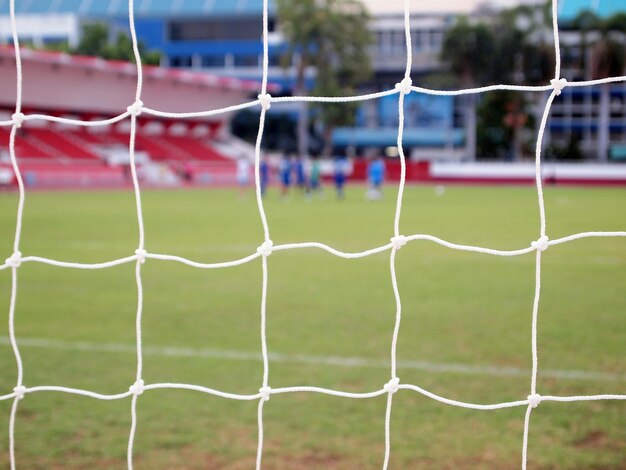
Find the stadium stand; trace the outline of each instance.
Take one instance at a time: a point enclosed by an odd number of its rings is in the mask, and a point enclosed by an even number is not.
[[[27,184],[31,186],[83,186],[86,180],[96,186],[129,184],[125,174],[128,168],[129,122],[125,121],[104,127],[90,128],[35,119],[26,121],[16,134],[16,156],[28,171]],[[109,119],[133,103],[136,68],[129,63],[23,49],[24,90],[23,111],[26,115],[43,114],[86,121]],[[167,175],[167,184],[235,184],[235,166],[233,155],[218,150],[212,143],[225,135],[231,115],[227,113],[217,116],[174,122],[165,118],[143,115],[139,119],[135,145],[146,184],[162,184],[161,175]],[[203,111],[210,102],[212,107],[225,107],[247,102],[257,93],[260,86],[257,82],[221,77],[210,74],[146,67],[144,71],[145,85],[143,96],[145,105],[153,109],[171,112]],[[0,46],[0,83],[15,84],[14,51],[9,47]],[[0,88],[0,120],[9,120],[14,111],[15,90],[13,85]],[[4,125],[0,130],[0,165],[8,164],[10,127]],[[56,93],[43,93],[53,88]],[[67,103],[72,103],[72,109],[67,109]]]
[[[54,159],[54,156],[47,151],[35,138],[26,138],[24,132],[21,132],[17,134],[15,141],[15,148],[17,157],[24,159]],[[8,152],[9,140],[9,128],[0,128],[0,147],[3,151]]]
[[[71,132],[66,132],[62,134],[57,131],[49,129],[32,129],[27,131],[29,134],[28,139],[35,139],[44,144],[50,154],[57,158],[61,159],[66,158],[74,160],[86,160],[99,161],[100,159],[98,155],[87,147],[75,141]]]

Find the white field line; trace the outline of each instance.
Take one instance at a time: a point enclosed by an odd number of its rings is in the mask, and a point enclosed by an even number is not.
[[[486,365],[473,365],[458,363],[435,363],[426,361],[398,360],[398,369],[409,369],[433,372],[508,377],[528,377],[530,370],[513,367],[502,367]],[[160,347],[150,346],[143,346],[143,351],[145,355],[167,357],[208,358],[218,359],[262,362],[262,357],[260,353],[237,350],[177,347],[171,346]],[[17,337],[19,347],[58,350],[136,354],[136,345],[113,343],[72,342],[56,340]],[[341,367],[360,367],[389,368],[389,361],[354,357],[323,356],[319,355],[286,354],[273,352],[268,354],[271,362],[336,366]],[[547,378],[619,382],[626,381],[626,375],[602,372],[574,370],[546,369],[540,372],[540,376]],[[10,346],[9,337],[0,336],[0,346]]]

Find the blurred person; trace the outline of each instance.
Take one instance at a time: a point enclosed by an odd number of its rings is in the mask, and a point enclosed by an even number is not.
[[[239,187],[240,197],[243,198],[245,197],[250,181],[250,173],[251,165],[249,159],[244,155],[242,155],[238,158],[237,163],[236,177]]]
[[[367,168],[368,188],[366,195],[367,200],[381,200],[383,195],[382,190],[385,174],[385,165],[382,157],[379,155],[370,161]]]
[[[338,199],[343,200],[345,196],[344,189],[347,177],[348,163],[346,156],[339,156],[335,158],[334,167],[334,180]]]
[[[321,179],[321,166],[319,158],[313,158],[310,168],[309,179],[309,188],[310,192],[314,194],[316,192],[322,194]]]
[[[308,188],[305,167],[305,160],[302,156],[298,156],[293,158],[292,163],[294,169],[295,175],[295,181],[297,186],[302,193],[308,192]]]
[[[285,154],[282,159],[279,166],[279,174],[281,185],[281,196],[284,198],[288,196],[289,190],[292,180],[292,163],[289,155]]]
[[[270,170],[269,165],[267,161],[267,157],[263,154],[260,159],[259,166],[259,179],[261,196],[264,197],[266,189],[269,183],[270,177]]]

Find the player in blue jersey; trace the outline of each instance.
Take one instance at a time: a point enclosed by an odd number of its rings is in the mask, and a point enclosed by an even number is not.
[[[372,200],[380,200],[382,197],[382,187],[385,176],[385,165],[383,160],[380,156],[376,156],[369,164],[367,169],[368,185],[368,189],[366,195],[367,199]]]
[[[269,183],[270,175],[270,169],[265,155],[262,155],[260,160],[259,167],[259,171],[260,187],[261,195],[264,196],[267,187]]]
[[[292,163],[290,159],[289,155],[286,154],[282,159],[279,166],[279,174],[281,185],[281,195],[284,199],[288,195],[292,180]]]
[[[309,183],[309,188],[312,193],[317,192],[321,194],[322,193],[321,180],[321,167],[319,157],[315,157],[312,161],[310,166]]]
[[[295,178],[296,184],[299,190],[303,193],[308,192],[308,188],[306,175],[305,168],[305,161],[303,157],[299,156],[293,160],[293,165],[295,173]]]
[[[334,180],[337,192],[338,199],[343,200],[345,196],[344,191],[344,186],[347,178],[348,166],[348,162],[346,156],[340,156],[335,159],[334,166]]]

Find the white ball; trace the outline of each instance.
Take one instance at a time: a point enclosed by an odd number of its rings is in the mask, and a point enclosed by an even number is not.
[[[444,195],[445,191],[445,187],[440,185],[438,185],[434,187],[435,195],[440,196]]]

